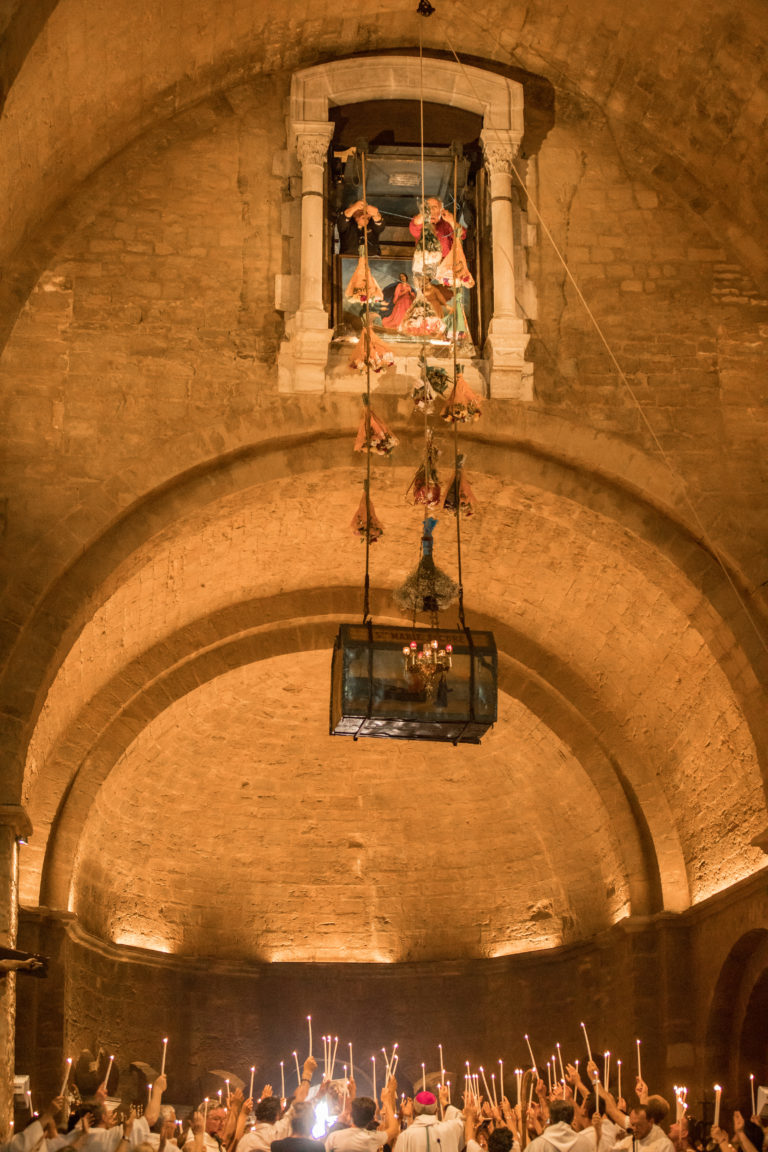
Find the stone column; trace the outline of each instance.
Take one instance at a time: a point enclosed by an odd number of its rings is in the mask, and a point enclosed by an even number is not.
[[[484,129],[480,136],[489,180],[491,207],[493,276],[493,308],[484,353],[490,364],[490,387],[492,396],[531,400],[532,396],[531,375],[525,369],[524,353],[529,339],[524,321],[517,313],[515,289],[512,181],[512,165],[519,143],[518,137],[510,131]]]
[[[294,124],[297,154],[301,165],[301,254],[299,307],[288,327],[289,342],[281,356],[281,377],[288,382],[292,391],[323,391],[325,387],[325,372],[330,339],[329,318],[323,303],[323,235],[325,213],[324,194],[324,173],[328,147],[333,134],[333,125],[329,122],[300,121]]]
[[[18,836],[31,834],[31,826],[24,810],[20,805],[0,805],[0,943],[3,947],[14,948],[16,943],[18,920]],[[10,973],[0,979],[0,1142],[9,1139],[9,1125],[13,1115],[13,1088],[15,1036],[15,1006],[16,974]]]

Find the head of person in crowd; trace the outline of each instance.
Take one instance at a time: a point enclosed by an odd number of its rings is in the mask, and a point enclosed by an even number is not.
[[[490,1134],[488,1140],[488,1152],[511,1152],[514,1142],[514,1135],[510,1129],[502,1126],[494,1129]]]
[[[361,1129],[365,1129],[371,1122],[374,1118],[376,1113],[376,1103],[372,1098],[363,1096],[352,1099],[351,1106],[351,1112],[352,1122],[354,1126]]]
[[[426,1091],[421,1091],[414,1097],[413,1104],[413,1108],[415,1116],[424,1115],[435,1115],[437,1111],[437,1100],[433,1093]]]
[[[670,1109],[670,1105],[664,1098],[659,1095],[648,1095],[644,1108],[647,1116],[654,1124],[659,1125],[665,1120],[669,1113]]]
[[[630,1113],[630,1126],[635,1139],[641,1140],[648,1136],[653,1126],[653,1121],[648,1115],[645,1106],[641,1106],[632,1109]]]
[[[261,1123],[274,1124],[280,1117],[282,1109],[280,1098],[273,1096],[267,1096],[258,1102],[255,1108],[254,1115],[257,1122]],[[298,1106],[294,1104],[294,1110]]]
[[[554,1124],[561,1123],[572,1124],[574,1116],[574,1110],[572,1102],[568,1100],[558,1098],[550,1101],[549,1106],[549,1123]]]
[[[313,1105],[307,1101],[302,1101],[293,1105],[291,1116],[291,1125],[292,1133],[297,1136],[311,1137],[313,1128],[315,1121],[315,1114]]]
[[[205,1131],[212,1136],[218,1136],[223,1129],[227,1118],[227,1109],[219,1104],[208,1110],[206,1118]],[[204,1107],[201,1107],[199,1112],[204,1113]]]

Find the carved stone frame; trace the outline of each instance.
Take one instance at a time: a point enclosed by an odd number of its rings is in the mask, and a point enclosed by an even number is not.
[[[327,386],[326,368],[331,334],[328,314],[323,303],[323,200],[324,168],[334,126],[328,121],[329,106],[373,100],[413,99],[414,92],[422,92],[425,101],[461,108],[483,116],[481,139],[489,180],[492,224],[493,306],[485,349],[491,395],[532,399],[532,376],[523,359],[529,337],[516,307],[512,180],[512,167],[523,133],[523,86],[494,72],[441,59],[382,55],[351,58],[315,66],[295,72],[291,84],[289,128],[289,145],[294,148],[301,167],[301,239],[298,307],[286,310],[286,338],[279,349],[279,390],[289,392],[323,392]]]

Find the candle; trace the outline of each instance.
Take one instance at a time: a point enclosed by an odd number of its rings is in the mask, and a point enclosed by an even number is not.
[[[719,1084],[714,1085],[715,1099],[715,1106],[713,1127],[719,1127],[721,1095],[722,1089]]]
[[[534,1074],[531,1078],[529,1097],[528,1104],[528,1109],[530,1109],[532,1105],[534,1090],[534,1088],[537,1082],[537,1078]]]
[[[622,1061],[619,1059],[617,1059],[617,1099],[621,1099],[621,1077]]]
[[[642,1079],[641,1058],[641,1043],[640,1039],[636,1039],[637,1059],[637,1074],[638,1078]]]
[[[441,1077],[440,1082],[443,1087],[445,1080],[445,1075],[443,1057],[443,1052],[442,1045],[438,1044],[440,1061]],[[753,1111],[754,1113],[754,1106]]]
[[[66,1090],[71,1070],[72,1058],[67,1058],[65,1071],[61,1089],[59,1095],[63,1096]],[[753,1111],[754,1113],[754,1106]]]
[[[547,1083],[548,1091],[551,1095],[552,1090],[552,1086],[551,1065],[548,1059],[546,1066],[547,1074]]]
[[[27,1088],[26,1092],[29,1111],[31,1115],[33,1111],[31,1090]]]
[[[297,1075],[297,1087],[301,1082],[301,1074],[298,1059],[297,1052],[294,1050],[293,1054],[295,1062],[296,1069]]]
[[[754,1074],[750,1073],[749,1080],[750,1078],[751,1111],[751,1116],[755,1116],[756,1112],[755,1085],[754,1081],[755,1079]]]
[[[251,1066],[250,1073],[251,1071],[250,1079],[249,1098],[253,1100],[253,1093],[255,1070],[255,1066]],[[282,1074],[282,1061],[281,1063],[281,1076]],[[284,1094],[284,1084],[283,1086],[283,1096]]]
[[[331,1080],[333,1077],[335,1068],[335,1064],[336,1056],[338,1045],[338,1035],[334,1039],[334,1044],[331,1061]]]
[[[375,1054],[371,1056],[372,1068],[372,1075],[373,1097],[374,1101],[378,1100],[377,1099],[376,1088],[376,1059]]]
[[[394,1053],[392,1062],[390,1070],[390,1076],[394,1076],[396,1071],[398,1060],[399,1062],[399,1053]]]
[[[448,1103],[450,1106],[451,1098],[451,1083],[449,1079],[446,1083],[447,1092],[448,1096]]]
[[[500,1067],[500,1095],[503,1103],[504,1097],[504,1090],[503,1067],[503,1060],[500,1058],[498,1062]]]
[[[148,1091],[147,1106],[150,1103],[152,1094],[153,1084],[149,1082],[148,1087]]]
[[[226,1090],[227,1094],[227,1104],[229,1108],[231,1096],[230,1087],[230,1079],[225,1079]]]
[[[565,1080],[565,1076],[560,1044],[558,1041],[556,1044],[557,1053],[559,1062],[561,1079]]]
[[[592,1055],[588,1037],[586,1028],[584,1022],[581,1022],[581,1028],[583,1032],[586,1044],[588,1059],[591,1063],[592,1059]]]
[[[535,1067],[536,1063],[534,1057],[528,1034],[525,1034],[525,1039],[528,1049],[530,1055],[531,1063],[531,1067]]]
[[[422,1071],[422,1091],[426,1091],[426,1082],[425,1067],[425,1063],[423,1062],[421,1063]]]
[[[485,1090],[486,1094],[486,1098],[490,1103],[491,1095],[488,1084],[485,1074],[483,1066],[480,1066],[479,1070],[482,1077],[483,1083]]]
[[[112,1065],[114,1061],[114,1055],[110,1055],[107,1069],[101,1087],[108,1091],[108,1083],[111,1071]]]
[[[309,1051],[308,1053],[309,1057],[312,1057],[312,1036],[311,1015],[307,1016],[308,1027],[309,1047]]]
[[[207,1125],[207,1115],[209,1099],[207,1096],[204,1100],[204,1108],[203,1121],[204,1119],[203,1129],[204,1133]]]
[[[522,1107],[522,1076],[523,1074],[522,1069],[518,1068],[515,1072],[517,1095],[516,1104]]]
[[[496,1090],[496,1080],[495,1073],[492,1073],[492,1088],[493,1102],[495,1107],[498,1107],[498,1102]]]
[[[606,1093],[609,1091],[610,1067],[610,1052],[606,1051],[604,1054],[604,1071],[603,1082]]]
[[[388,1060],[386,1049],[382,1046],[382,1053],[384,1054],[385,1062],[385,1068],[384,1083],[386,1087],[389,1077],[389,1058]]]
[[[281,1083],[281,1099],[285,1099],[285,1082],[284,1065],[284,1061],[280,1061]],[[253,1084],[253,1070],[252,1068],[251,1084]]]
[[[160,1075],[164,1075],[165,1071],[168,1037],[163,1038],[163,1050],[162,1055]]]
[[[349,1051],[349,1075],[350,1079],[354,1079],[353,1052],[353,1046],[351,1041],[348,1045]]]

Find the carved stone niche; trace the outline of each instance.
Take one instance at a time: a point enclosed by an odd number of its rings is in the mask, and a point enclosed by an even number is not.
[[[276,282],[276,307],[285,313],[286,332],[278,357],[279,389],[283,392],[321,392],[348,388],[328,371],[328,350],[332,334],[323,298],[324,169],[334,126],[328,120],[329,106],[375,100],[409,100],[421,92],[425,101],[475,112],[483,117],[482,141],[490,191],[492,232],[493,304],[483,356],[483,374],[490,396],[533,399],[532,365],[524,360],[529,334],[517,304],[516,273],[523,267],[515,231],[512,166],[523,134],[523,86],[495,73],[445,60],[402,56],[363,57],[331,62],[298,71],[292,77],[288,143],[298,159],[300,177],[294,181],[301,208],[300,235],[290,237],[291,267]],[[298,293],[288,290],[298,269]]]

